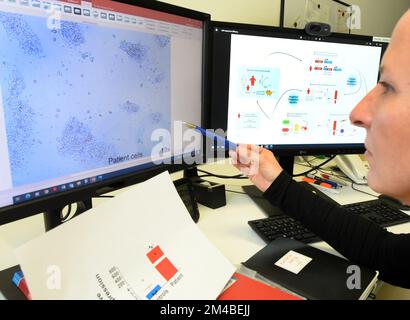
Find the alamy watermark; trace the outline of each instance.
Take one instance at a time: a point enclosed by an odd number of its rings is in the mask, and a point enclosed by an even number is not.
[[[60,10],[55,8],[55,7],[50,6],[46,11],[48,15],[46,22],[47,27],[49,30],[56,31],[61,29],[61,25],[62,13],[60,8]]]
[[[49,267],[48,265],[46,272],[47,276],[46,281],[46,285],[47,289],[52,290],[61,290],[62,275],[60,267],[55,265],[50,265]]]
[[[221,129],[214,130],[208,129],[209,136],[205,138],[202,134],[195,129],[187,128],[180,121],[174,121],[172,130],[164,128],[159,128],[154,130],[151,135],[151,143],[155,144],[151,150],[151,158],[153,163],[157,165],[168,164],[191,164],[199,165],[205,162],[209,164],[226,158],[227,146],[226,140],[227,133]],[[256,174],[259,166],[260,147],[248,145],[239,148],[235,156],[232,160],[233,164],[240,162],[240,164],[249,167],[247,174]],[[218,136],[219,138],[212,138],[212,136]]]
[[[359,266],[355,265],[352,265],[347,268],[347,274],[351,275],[347,278],[346,286],[347,285],[348,290],[361,290],[362,286],[361,279],[361,270]]]
[[[351,5],[353,6],[348,7],[347,12],[348,17],[346,21],[346,24],[349,29],[353,30],[357,30],[361,29],[361,11],[360,7],[356,5]]]

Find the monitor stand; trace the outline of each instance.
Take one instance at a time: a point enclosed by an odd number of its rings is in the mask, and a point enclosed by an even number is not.
[[[55,209],[44,212],[43,217],[44,215],[45,230],[46,232],[60,225],[66,221],[64,216],[63,215],[63,211],[64,207],[60,207]],[[87,199],[77,202],[77,207],[76,211],[74,215],[75,216],[92,208],[92,200],[91,198],[87,198]]]
[[[278,161],[280,165],[284,170],[286,172],[290,175],[292,176],[293,175],[294,161],[294,156],[279,156]]]

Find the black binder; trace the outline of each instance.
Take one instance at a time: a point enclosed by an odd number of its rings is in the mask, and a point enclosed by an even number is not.
[[[352,262],[292,239],[283,238],[275,240],[266,246],[245,262],[243,264],[271,282],[289,290],[309,300],[353,300],[366,299],[374,287],[377,281],[378,272],[374,271],[360,265],[360,282],[354,281],[349,281],[353,275],[357,278],[357,267],[355,267],[356,273],[348,273],[349,266],[355,266]],[[294,251],[312,259],[298,274],[294,273],[274,264],[290,251]],[[353,285],[355,289],[349,289],[348,283]],[[356,288],[360,285],[360,289]]]

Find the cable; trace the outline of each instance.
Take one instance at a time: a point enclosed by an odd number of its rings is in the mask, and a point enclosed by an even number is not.
[[[373,197],[378,198],[378,196],[356,188],[355,185],[365,185],[363,184],[355,184],[353,180],[346,176],[342,176],[336,173],[332,170],[327,170],[319,168],[325,164],[325,162],[318,167],[312,169],[312,171],[314,171],[313,169],[317,169],[317,171],[324,173],[329,173],[334,176],[338,178],[342,179],[351,183],[351,187],[354,191],[362,193]],[[305,159],[305,162],[309,164],[310,167],[312,167],[311,162]]]
[[[198,169],[196,170],[198,171],[206,174],[208,174],[200,177],[203,177],[210,176],[225,179],[247,179],[249,178],[240,174],[234,176],[230,176],[220,175],[214,174],[204,170]],[[312,169],[306,172],[300,174],[292,175],[292,177],[298,177],[306,175],[306,174],[319,169],[321,167],[329,162],[335,158],[337,156],[331,156],[329,159],[319,165],[313,168],[309,161],[305,160],[312,168]]]
[[[369,195],[373,197],[378,198],[378,196],[356,188],[355,185],[366,185],[364,184],[355,184],[353,180],[346,176],[342,176],[336,173],[332,170],[329,170],[321,169],[318,167],[317,166],[317,171],[324,173],[330,173],[331,175],[349,182],[351,183],[351,187],[354,191],[359,192],[364,194]],[[305,160],[305,162],[307,162],[311,167],[311,165],[309,161]],[[321,167],[323,165],[322,163]]]
[[[309,173],[316,171],[325,172],[332,172],[332,176],[333,175],[342,179],[346,179],[350,180],[352,189],[358,192],[369,195],[373,197],[378,198],[378,196],[369,193],[355,188],[355,184],[354,181],[347,177],[342,176],[335,174],[334,174],[333,170],[327,170],[321,169],[321,167],[328,163],[336,157],[335,154],[328,159],[319,165],[317,166],[313,166],[310,161],[309,161],[305,159],[305,162],[309,164],[305,167],[310,167],[311,169],[305,172],[299,174],[293,175],[291,176],[293,177],[297,177],[304,176]],[[200,178],[205,177],[214,177],[228,179],[248,179],[248,177],[245,177],[240,174],[233,176],[228,176],[213,174],[204,170],[198,169],[196,169],[200,172],[205,173],[207,174],[205,175],[200,176]],[[249,195],[246,193],[244,193],[231,190],[225,190],[228,192],[236,193],[240,194],[244,194]],[[257,198],[263,198],[261,197],[254,197]],[[318,158],[313,159],[314,160]]]
[[[247,195],[247,193],[243,192],[236,191],[227,189],[224,191],[234,193]]]
[[[311,172],[316,171],[323,166],[328,163],[336,157],[335,155],[333,156],[330,157],[330,158],[319,165],[314,167],[312,167],[312,169],[303,173],[298,174],[294,175],[291,176],[294,177],[298,177],[303,176]]]
[[[247,195],[251,197],[252,198],[266,199],[263,197],[257,196],[249,194],[245,192],[236,191],[227,189],[224,190],[227,192],[229,192],[234,193]],[[200,178],[208,176],[214,176],[212,175],[204,175],[199,177],[202,177]],[[212,183],[211,181],[205,180],[204,181]],[[236,185],[232,185],[230,186],[234,186]]]
[[[351,184],[351,187],[354,191],[359,192],[364,194],[369,195],[373,197],[378,198],[378,195],[375,195],[359,189],[355,188],[356,187],[354,186],[359,184],[355,184],[353,180],[348,177],[345,177],[350,180]]]
[[[354,187],[355,183],[352,182],[351,188],[356,191],[361,193],[369,195],[373,197],[377,198],[379,197],[375,195],[364,191],[358,189]]]
[[[234,193],[247,195],[251,197],[251,198],[266,199],[263,197],[257,196],[248,194],[248,193],[231,190],[227,189],[224,191]]]
[[[213,175],[206,174],[205,175],[201,175],[197,176],[200,178],[207,177],[212,177]]]
[[[209,176],[225,179],[248,179],[248,177],[246,177],[241,174],[239,174],[234,176],[230,176],[214,174],[204,170],[198,169],[196,170],[198,171],[207,174]]]

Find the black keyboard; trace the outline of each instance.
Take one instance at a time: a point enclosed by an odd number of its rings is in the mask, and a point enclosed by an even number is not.
[[[297,240],[305,243],[309,243],[321,241],[321,239],[307,229],[302,226],[299,222],[290,217],[286,215],[276,215],[270,217],[256,220],[248,221],[248,223],[253,230],[267,243],[279,238],[289,238]]]
[[[321,239],[304,227],[297,221],[284,214],[280,214],[257,220],[247,221],[250,226],[264,241],[268,243],[278,238],[284,237],[294,239],[306,243],[311,243],[321,241]],[[383,227],[387,227],[403,223],[410,221],[410,216],[395,208],[389,206],[377,198],[376,200],[354,203],[342,206],[353,213],[358,214],[374,222]]]
[[[342,206],[352,212],[360,215],[370,220],[383,227],[388,227],[408,222],[410,221],[410,216],[404,213],[398,209],[390,206],[378,199],[368,201],[349,204]]]

